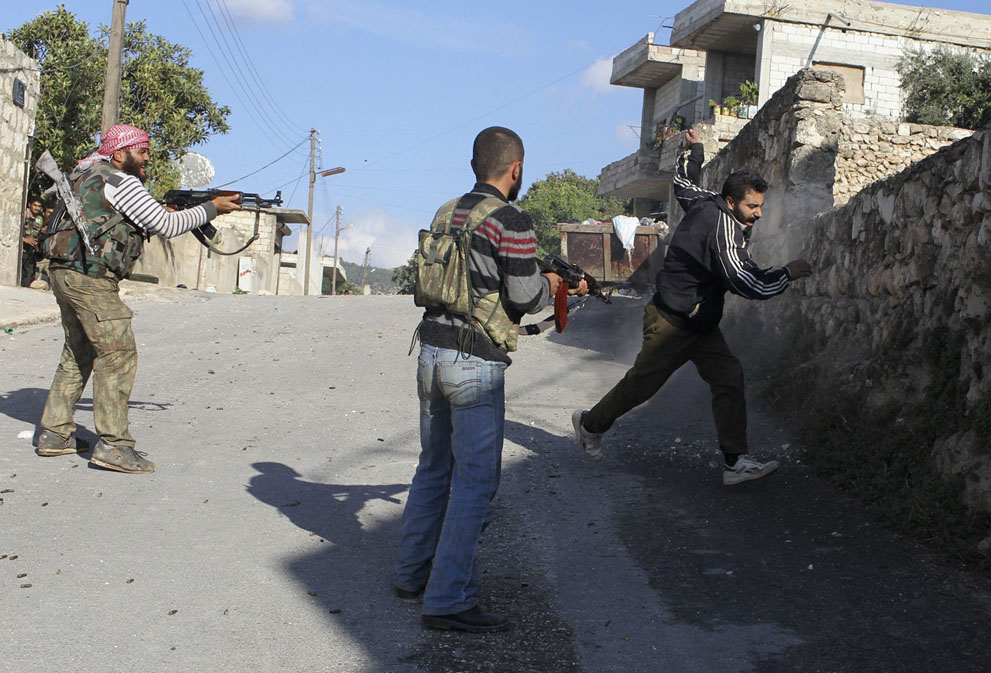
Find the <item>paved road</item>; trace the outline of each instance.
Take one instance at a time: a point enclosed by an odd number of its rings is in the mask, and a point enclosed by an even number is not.
[[[131,405],[132,431],[159,469],[152,476],[125,475],[93,468],[81,457],[38,458],[22,434],[35,428],[61,345],[60,327],[48,323],[0,337],[0,585],[0,669],[19,673],[119,671],[552,672],[991,671],[986,625],[991,615],[991,580],[938,562],[880,529],[857,505],[845,501],[805,470],[796,441],[755,409],[751,435],[761,454],[781,456],[784,470],[766,481],[725,489],[715,464],[706,391],[692,371],[682,371],[663,393],[616,425],[601,464],[581,461],[571,439],[570,410],[593,401],[621,376],[638,349],[639,301],[593,304],[575,315],[567,334],[527,337],[508,375],[508,421],[503,484],[496,501],[498,513],[482,544],[484,604],[514,614],[514,631],[481,636],[424,631],[417,622],[418,606],[392,598],[387,580],[401,512],[417,453],[414,359],[406,355],[418,313],[404,297],[301,298],[209,295],[173,292],[167,301],[133,299],[141,363]],[[87,390],[76,418],[92,439],[92,414]]]

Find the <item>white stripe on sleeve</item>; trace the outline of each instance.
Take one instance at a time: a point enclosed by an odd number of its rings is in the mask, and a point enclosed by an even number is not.
[[[117,172],[123,178],[116,187],[109,182],[104,185],[104,194],[111,206],[127,217],[132,222],[152,234],[162,235],[166,238],[172,238],[209,222],[206,207],[198,206],[180,211],[170,212],[154,199],[148,191],[135,176],[121,172]]]

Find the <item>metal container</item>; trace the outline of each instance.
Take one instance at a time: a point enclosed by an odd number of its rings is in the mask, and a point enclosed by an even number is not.
[[[636,230],[633,251],[629,255],[615,234],[611,222],[594,224],[560,223],[555,226],[560,231],[562,256],[571,263],[575,263],[599,281],[614,282],[628,281],[634,284],[643,286],[651,284],[663,261],[665,246],[661,237],[661,227],[640,225]]]

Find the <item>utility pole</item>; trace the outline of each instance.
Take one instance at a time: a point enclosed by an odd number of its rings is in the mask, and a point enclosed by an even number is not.
[[[359,287],[363,289],[364,287],[367,274],[369,268],[369,264],[371,248],[367,247],[361,271]]]
[[[336,224],[335,237],[334,260],[334,271],[332,275],[332,290],[331,295],[336,297],[336,280],[338,268],[338,248],[339,236],[341,229],[340,225],[342,212],[341,208],[338,204],[336,211]]]
[[[112,18],[112,26],[109,40],[105,82],[105,88],[102,114],[101,133],[119,121],[119,104],[122,62],[123,40],[126,10],[129,0],[114,0]]]
[[[309,182],[308,217],[305,256],[305,267],[303,279],[303,296],[308,295],[310,271],[311,265],[312,229],[313,213],[314,189],[316,179],[315,164],[316,132],[316,128],[311,128],[310,135],[310,169]]]

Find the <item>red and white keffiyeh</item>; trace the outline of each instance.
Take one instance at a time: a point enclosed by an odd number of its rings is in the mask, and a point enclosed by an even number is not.
[[[108,160],[116,150],[134,148],[149,148],[149,135],[144,131],[136,127],[124,124],[115,124],[102,134],[100,147],[93,153],[78,162],[75,171],[82,171],[87,169],[97,162],[103,160]]]

